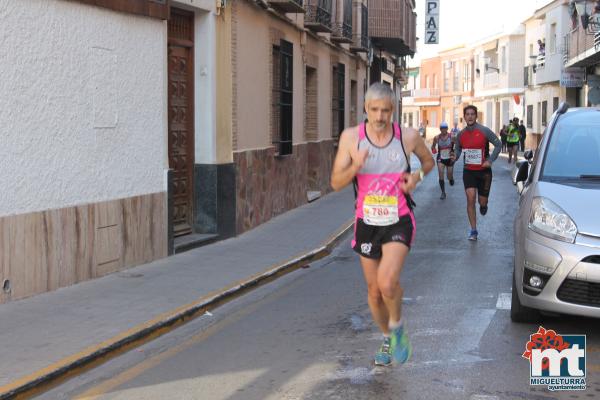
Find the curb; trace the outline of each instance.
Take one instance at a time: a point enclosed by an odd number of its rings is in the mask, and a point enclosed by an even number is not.
[[[46,391],[70,378],[102,364],[117,356],[167,333],[199,316],[252,290],[268,283],[284,275],[331,254],[332,249],[341,242],[346,234],[352,230],[354,218],[345,223],[320,246],[307,253],[296,256],[280,264],[273,265],[262,272],[202,297],[191,303],[162,314],[151,320],[136,326],[97,345],[92,346],[22,378],[0,387],[0,400],[28,398]]]

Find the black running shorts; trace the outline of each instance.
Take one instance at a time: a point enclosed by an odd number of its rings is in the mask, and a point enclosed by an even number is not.
[[[448,167],[452,167],[454,165],[454,161],[453,161],[450,159],[438,159],[437,162],[442,164]]]
[[[463,180],[465,189],[470,188],[476,188],[479,196],[485,197],[489,197],[491,187],[492,179],[492,170],[488,168],[483,170],[471,170],[463,169]]]
[[[414,220],[411,214],[407,214],[399,217],[399,221],[393,225],[385,226],[373,226],[365,224],[361,218],[357,219],[355,225],[355,234],[353,244],[353,250],[366,258],[379,259],[382,257],[382,245],[389,242],[397,242],[402,243],[410,248],[413,240],[415,229]]]

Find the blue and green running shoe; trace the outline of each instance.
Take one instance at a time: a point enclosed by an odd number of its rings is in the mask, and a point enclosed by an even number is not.
[[[407,335],[403,326],[401,325],[392,331],[391,338],[391,349],[392,355],[394,360],[402,364],[409,360],[412,353],[412,348]]]
[[[386,366],[392,364],[391,341],[391,337],[384,337],[384,341],[375,356],[375,365],[382,366]]]

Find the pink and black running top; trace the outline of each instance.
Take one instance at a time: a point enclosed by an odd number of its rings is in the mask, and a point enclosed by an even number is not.
[[[387,226],[398,222],[399,217],[412,213],[407,198],[402,190],[404,182],[404,174],[411,170],[402,141],[402,133],[400,128],[397,124],[393,124],[394,134],[388,143],[381,147],[375,145],[370,141],[366,131],[365,122],[359,125],[359,133],[358,150],[368,149],[368,156],[366,162],[356,176],[357,190],[356,217],[362,219],[367,225],[378,226]]]

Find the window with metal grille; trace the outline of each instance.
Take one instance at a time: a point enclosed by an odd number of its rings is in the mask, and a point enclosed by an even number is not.
[[[553,113],[558,109],[559,105],[559,97],[553,97]]]
[[[464,68],[463,79],[463,91],[466,92],[471,90],[472,69],[472,65],[469,61],[465,61],[463,64]]]
[[[543,126],[547,126],[547,101],[543,101],[542,104],[542,111],[541,109],[542,117],[542,124]]]
[[[272,124],[273,134],[272,143],[278,146],[278,151],[277,155],[287,155],[292,153],[293,99],[293,44],[282,39],[279,46],[273,46],[272,55],[272,66],[273,70],[272,79],[272,85],[273,89],[272,98]]]
[[[526,117],[527,125],[528,128],[532,128],[533,126],[533,105],[527,105],[527,113]]]
[[[444,92],[448,92],[450,91],[449,84],[450,76],[449,78],[450,73],[451,63],[447,62],[448,63],[444,63],[443,76],[443,88]]]
[[[456,91],[460,91],[460,71],[459,62],[453,62],[453,90]]]
[[[332,73],[332,131],[331,133],[333,138],[338,138],[344,128],[345,100],[345,65],[340,63],[333,66]]]

